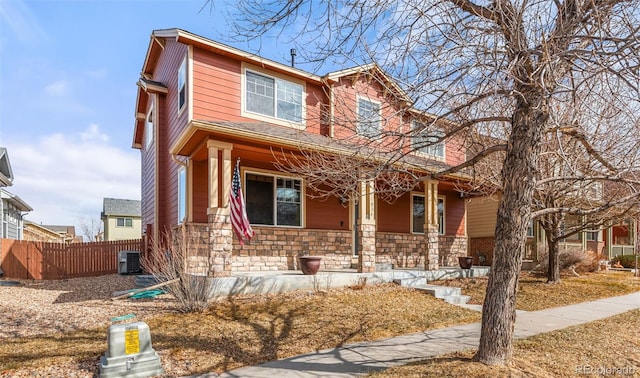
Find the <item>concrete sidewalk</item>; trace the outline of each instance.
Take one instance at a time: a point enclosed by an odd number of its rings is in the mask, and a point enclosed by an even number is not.
[[[303,377],[355,377],[370,372],[421,360],[456,351],[477,348],[480,334],[480,322],[464,325],[451,327],[376,341],[350,344],[340,348],[329,349],[254,366],[244,367],[221,374],[223,378],[240,377],[246,378]],[[514,334],[516,339],[523,338],[601,319],[636,309],[640,309],[640,291],[632,294],[533,312],[518,312]],[[216,374],[198,376],[201,377],[216,377]]]

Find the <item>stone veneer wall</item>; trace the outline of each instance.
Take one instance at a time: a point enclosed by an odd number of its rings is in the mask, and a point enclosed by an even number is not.
[[[420,234],[390,233],[386,232],[376,232],[376,263],[381,263],[392,264],[394,268],[416,268],[423,269],[425,261],[423,250],[426,243],[424,235]]]
[[[305,254],[323,256],[320,270],[347,269],[352,267],[352,234],[350,230],[320,230],[253,226],[255,236],[241,247],[236,237],[233,241],[233,253],[222,262],[225,272],[299,270],[297,258],[298,254]],[[376,263],[390,263],[396,268],[416,268],[423,269],[425,265],[425,258],[423,250],[426,246],[425,236],[421,234],[413,234],[376,232]],[[186,231],[189,236],[189,270],[197,274],[218,275],[225,273],[211,270],[212,256],[210,256],[210,226],[206,224],[189,224]],[[457,256],[467,256],[467,237],[439,236],[439,264],[443,266],[458,266]]]
[[[467,246],[468,238],[465,236],[439,236],[439,254],[440,266],[459,266],[458,257],[467,256]]]
[[[242,247],[234,237],[232,263],[231,261],[232,271],[260,271],[293,270],[299,269],[297,255],[311,255],[322,256],[320,270],[345,269],[350,268],[352,263],[352,233],[348,230],[325,230],[252,226],[255,233],[253,238]]]
[[[187,241],[188,251],[187,263],[188,265],[188,271],[195,274],[208,275],[210,266],[209,262],[210,258],[210,226],[207,224],[201,224],[191,223],[185,226],[185,237]],[[182,240],[182,229],[178,227],[174,229],[174,240]]]
[[[423,269],[425,265],[424,249],[426,245],[425,235],[421,234],[387,233],[378,232],[376,246],[376,263],[390,263],[396,268],[416,268]],[[458,266],[458,256],[467,256],[467,237],[463,236],[438,236],[439,258],[438,264],[441,266]]]

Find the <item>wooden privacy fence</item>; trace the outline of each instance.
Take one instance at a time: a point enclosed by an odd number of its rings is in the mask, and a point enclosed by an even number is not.
[[[117,241],[78,243],[69,244],[5,239],[1,239],[0,252],[0,265],[5,277],[23,279],[58,279],[97,276],[118,273],[118,253],[123,250],[144,252],[144,239],[140,239]]]

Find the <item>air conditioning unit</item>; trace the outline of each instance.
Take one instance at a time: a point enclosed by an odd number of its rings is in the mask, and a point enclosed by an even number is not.
[[[119,251],[118,258],[118,274],[134,274],[141,273],[142,271],[140,263],[140,252],[136,251]]]

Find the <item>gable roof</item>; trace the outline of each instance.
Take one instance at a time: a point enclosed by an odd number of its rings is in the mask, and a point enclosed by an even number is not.
[[[0,189],[0,196],[2,200],[6,201],[12,205],[20,211],[25,212],[29,212],[34,210],[26,202],[16,195],[13,194],[4,189]]]
[[[323,77],[330,81],[336,81],[343,77],[354,76],[359,76],[363,74],[367,74],[377,80],[382,84],[387,85],[395,94],[397,98],[407,103],[407,105],[411,106],[413,102],[404,90],[386,73],[375,63],[371,63],[365,65],[357,66],[329,73]]]
[[[75,237],[75,226],[55,225],[40,225],[41,228],[45,228],[55,233],[60,234],[65,234],[70,236]]]
[[[141,217],[141,201],[139,200],[122,199],[108,198],[103,198],[103,210],[102,215],[103,217],[114,216],[122,216]]]
[[[11,166],[8,155],[6,147],[0,147],[0,187],[12,186],[13,176]]]

